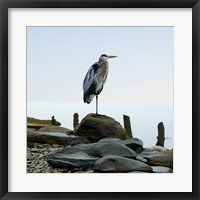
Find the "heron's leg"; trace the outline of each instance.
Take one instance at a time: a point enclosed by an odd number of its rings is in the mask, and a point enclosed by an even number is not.
[[[98,115],[98,95],[96,95],[96,115]]]

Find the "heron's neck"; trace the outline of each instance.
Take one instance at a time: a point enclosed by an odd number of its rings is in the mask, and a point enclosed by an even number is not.
[[[106,64],[108,64],[108,61],[104,59],[99,59],[99,62],[100,66]]]

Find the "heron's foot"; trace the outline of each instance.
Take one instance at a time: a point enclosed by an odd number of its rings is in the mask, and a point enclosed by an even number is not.
[[[96,117],[100,115],[97,113],[93,116]]]

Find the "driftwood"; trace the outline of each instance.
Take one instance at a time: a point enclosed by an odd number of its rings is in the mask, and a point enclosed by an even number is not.
[[[157,141],[156,145],[159,146],[160,146],[164,147],[165,133],[164,126],[163,122],[160,122],[158,125],[158,132]]]
[[[131,126],[130,119],[130,117],[126,115],[123,115],[124,127],[124,128],[126,131],[127,135],[129,138],[133,138]]]
[[[74,113],[73,118],[73,127],[75,128],[79,123],[79,117],[78,113]]]

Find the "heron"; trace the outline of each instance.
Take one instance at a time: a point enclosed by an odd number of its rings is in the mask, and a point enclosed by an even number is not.
[[[102,54],[99,59],[98,62],[94,63],[89,69],[84,79],[83,84],[83,97],[84,103],[85,103],[89,104],[93,99],[95,95],[96,97],[96,115],[98,115],[98,95],[102,92],[105,82],[106,81],[109,69],[109,66],[108,59],[115,58],[118,56],[109,56],[105,54]]]

